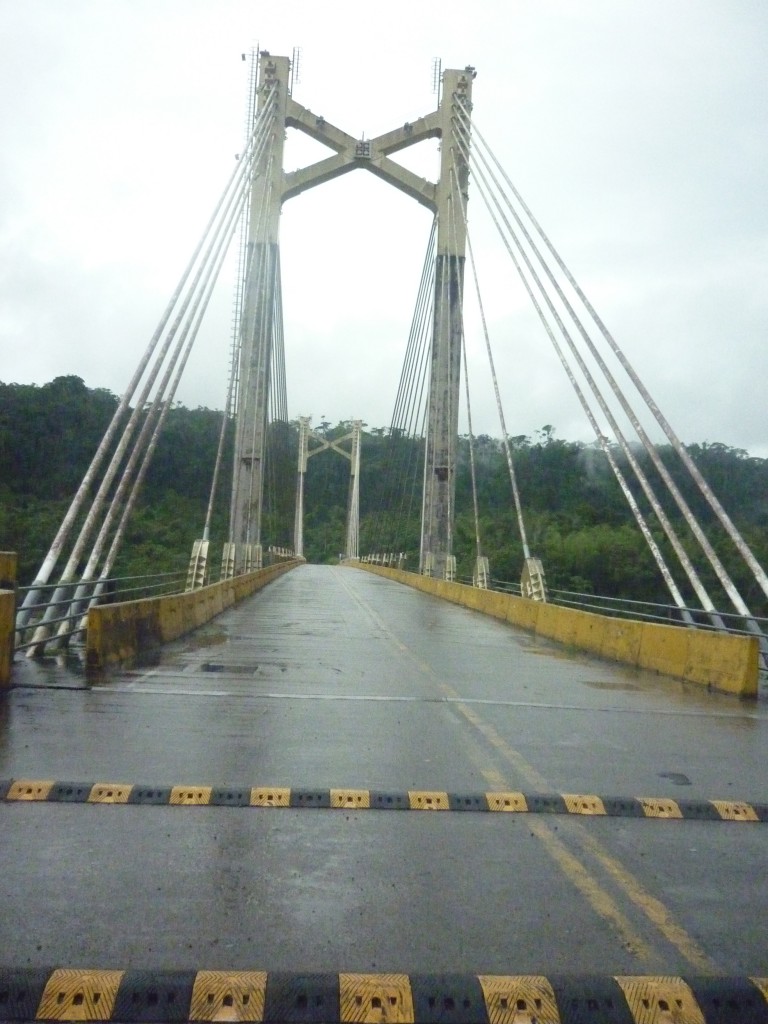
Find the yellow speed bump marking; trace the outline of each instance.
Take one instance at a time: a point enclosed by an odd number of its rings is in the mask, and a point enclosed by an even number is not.
[[[741,821],[756,822],[760,820],[753,807],[747,803],[730,801],[712,800],[711,802],[723,819],[731,821]]]
[[[532,1024],[537,1021],[544,1021],[559,1024],[560,1018],[553,989],[547,978],[542,976],[491,976],[479,975],[478,979],[482,988],[490,1024]]]
[[[629,1007],[637,1024],[671,1024],[678,1021],[687,1024],[706,1024],[704,1016],[689,986],[679,977],[660,976],[656,977],[616,976],[616,980],[623,991]]]
[[[768,977],[751,977],[751,980],[761,992],[765,1000],[768,1002]]]
[[[264,1013],[267,973],[259,971],[239,971],[231,972],[202,970],[197,973],[194,983],[189,1014],[189,1021],[262,1021]]]
[[[449,810],[450,806],[447,792],[437,791],[423,791],[409,790],[408,793],[410,810]]]
[[[95,783],[92,788],[88,798],[89,803],[121,804],[128,802],[133,786],[132,784],[112,783]]]
[[[415,1018],[410,980],[407,974],[348,974],[340,973],[339,977],[340,991],[340,1020],[346,1024],[413,1024]]]
[[[290,807],[291,788],[274,787],[270,788],[262,787],[251,787],[250,806],[269,806]]]
[[[593,815],[605,815],[606,811],[602,799],[596,795],[563,794],[563,799],[566,805],[568,812],[572,814]]]
[[[209,804],[213,787],[207,786],[176,786],[172,788],[169,803],[171,805],[205,805]]]
[[[332,808],[370,808],[370,790],[346,789],[330,789],[330,804]]]
[[[650,818],[681,819],[683,815],[677,802],[671,799],[663,798],[655,798],[639,797],[639,801],[642,805],[645,816]]]
[[[489,810],[503,812],[528,812],[527,800],[522,792],[496,792],[487,792],[486,796],[488,803]]]
[[[119,986],[124,974],[123,970],[74,970],[58,969],[53,972],[46,985],[36,1015],[37,1019],[61,1021],[108,1021],[111,1017]]]
[[[6,796],[6,800],[25,801],[46,801],[55,783],[55,781],[47,780],[19,780],[13,782]]]

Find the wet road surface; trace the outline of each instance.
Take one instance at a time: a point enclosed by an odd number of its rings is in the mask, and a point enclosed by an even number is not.
[[[0,946],[5,964],[42,965],[333,971],[674,974],[703,973],[764,974],[768,960],[768,824],[552,814],[410,813],[368,810],[0,802]],[[588,659],[464,609],[354,569],[307,566],[289,573],[197,633],[168,647],[157,665],[111,675],[88,689],[76,673],[24,662],[15,666],[15,688],[0,704],[0,778],[139,784],[146,786],[274,787],[472,793],[495,791],[762,802],[767,795],[768,708],[646,673]]]

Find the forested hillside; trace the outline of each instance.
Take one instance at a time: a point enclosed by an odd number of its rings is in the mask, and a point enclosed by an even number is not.
[[[666,602],[669,595],[603,454],[593,446],[559,439],[549,424],[530,437],[513,438],[514,461],[531,551],[543,560],[551,587]],[[115,396],[103,389],[88,389],[80,378],[69,376],[41,386],[0,383],[0,548],[19,552],[21,583],[30,582],[118,404]],[[202,534],[222,414],[205,408],[191,410],[179,405],[172,409],[114,574],[130,574],[183,567],[194,539]],[[407,551],[409,567],[418,564],[422,443],[377,428],[364,431],[360,482],[361,550]],[[689,445],[689,451],[763,565],[768,564],[768,461],[716,442]],[[482,553],[489,556],[493,578],[518,581],[523,560],[505,455],[500,441],[483,435],[474,444]],[[343,549],[350,464],[335,453],[324,452],[309,461],[306,485],[305,552],[310,561],[334,561]],[[279,437],[283,457],[266,468],[272,500],[265,513],[264,544],[291,544],[297,444],[295,423]],[[455,546],[460,574],[470,574],[476,551],[468,439],[461,438],[457,485]],[[767,614],[765,599],[730,542],[720,532],[714,546],[756,614]],[[231,460],[230,431],[212,528],[213,561],[217,560],[226,531]],[[670,449],[661,448],[662,457],[704,525],[712,522],[714,516]],[[727,607],[711,570],[699,569],[715,600]],[[344,434],[350,425],[321,422],[318,431],[332,438]],[[668,503],[667,510],[687,545],[694,543]],[[674,565],[666,539],[649,516],[660,545]],[[648,476],[655,482],[658,476],[646,457],[637,454]],[[638,486],[632,487],[643,510],[648,505]],[[688,601],[699,603],[680,585]]]

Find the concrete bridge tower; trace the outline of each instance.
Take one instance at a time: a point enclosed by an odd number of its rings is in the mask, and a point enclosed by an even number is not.
[[[231,537],[236,547],[260,545],[264,458],[272,339],[279,264],[278,231],[282,203],[306,190],[355,169],[365,169],[430,209],[438,220],[435,297],[422,517],[421,570],[440,577],[452,572],[452,545],[462,330],[462,306],[468,166],[453,126],[458,105],[470,114],[473,68],[443,71],[441,96],[437,110],[373,139],[356,139],[296,102],[290,94],[290,59],[260,54],[257,111],[267,102],[275,102],[270,143],[254,163],[239,367],[239,401],[234,460]],[[391,154],[430,138],[441,138],[440,180],[432,184],[391,159]],[[282,167],[285,129],[298,129],[333,150],[333,155],[285,175]]]

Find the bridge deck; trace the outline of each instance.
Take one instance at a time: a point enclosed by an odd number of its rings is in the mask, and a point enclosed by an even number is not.
[[[137,784],[158,790],[161,805],[95,806],[81,802],[0,802],[0,948],[5,962],[23,966],[214,968],[321,971],[415,971],[764,974],[768,949],[768,824],[688,819],[710,800],[761,802],[767,795],[768,716],[765,707],[578,656],[480,616],[361,571],[308,566],[290,573],[197,633],[167,648],[158,665],[111,676],[88,690],[76,676],[24,663],[16,668],[16,688],[0,706],[0,778]],[[495,790],[625,797],[614,817],[551,813],[411,813],[370,810],[168,805],[173,787],[291,788],[295,801],[327,798],[329,789],[355,789],[397,797],[411,790],[470,795]],[[678,800],[686,820],[637,818],[640,796]],[[540,811],[564,810],[562,798],[530,805]]]

